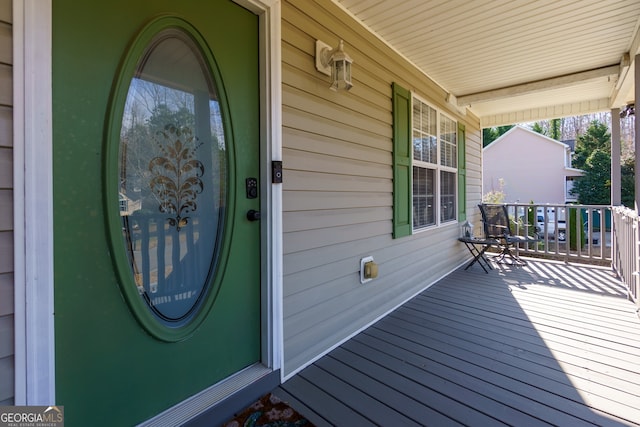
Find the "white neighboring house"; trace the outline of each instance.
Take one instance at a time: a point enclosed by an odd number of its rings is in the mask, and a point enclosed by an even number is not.
[[[573,186],[574,180],[584,174],[582,170],[571,167],[571,150],[568,145],[533,131],[520,126],[516,126],[483,149],[483,194],[500,190],[500,179],[504,182],[505,203],[528,203],[532,201],[537,204],[562,204],[576,201],[577,197],[569,193]]]

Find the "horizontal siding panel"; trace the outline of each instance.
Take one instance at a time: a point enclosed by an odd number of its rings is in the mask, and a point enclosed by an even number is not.
[[[0,0],[0,21],[8,23],[12,23],[12,1],[14,0]]]
[[[0,189],[7,189],[13,187],[13,150],[10,148],[0,148]]]
[[[285,275],[288,286],[284,289],[285,296],[293,295],[329,281],[333,278],[337,278],[358,273],[360,258],[370,255],[374,256],[376,262],[385,266],[385,275],[398,271],[409,272],[413,267],[424,271],[441,266],[455,260],[457,266],[468,257],[466,250],[462,244],[450,245],[449,241],[455,241],[457,234],[457,230],[449,229],[446,233],[442,232],[426,234],[426,233],[401,245],[403,252],[398,251],[398,245],[393,245],[387,239],[387,244],[374,247],[367,245],[356,250],[351,250],[349,256],[340,257],[313,265],[309,268],[292,271],[285,264]],[[440,242],[425,250],[425,240]],[[309,258],[317,257],[317,252],[312,249],[305,252]],[[425,268],[424,263],[427,258],[429,262],[429,267]],[[299,264],[305,264],[299,260],[297,260]],[[442,235],[440,239],[435,236]],[[309,299],[315,301],[314,297]]]
[[[14,315],[7,315],[5,316],[0,316],[0,359],[10,356],[14,354]]]
[[[286,83],[284,90],[294,94],[298,92],[314,98],[321,109],[312,108],[311,110],[325,117],[330,117],[335,115],[322,108],[323,104],[335,105],[336,102],[343,108],[364,117],[384,123],[390,122],[389,107],[390,103],[389,92],[386,84],[373,91],[357,79],[352,78],[353,87],[346,96],[329,88],[331,82],[329,77],[315,70],[315,61],[314,56],[294,50],[298,55],[292,54],[293,58],[287,59],[298,59],[297,64],[287,64],[285,59],[282,67],[283,79]],[[293,97],[285,97],[282,102],[295,108],[299,102]],[[324,114],[329,112],[331,116],[327,116]],[[312,71],[311,75],[308,71]]]
[[[375,235],[382,235],[391,233],[391,224],[387,221],[380,221],[382,222],[369,223],[336,227],[332,227],[327,229],[309,230],[297,232],[293,232],[285,233],[283,237],[283,245],[285,254],[297,252],[319,247],[332,245],[357,240]]]
[[[296,69],[313,77],[321,86],[315,92],[322,93],[328,87],[329,77],[317,71],[315,67],[315,44],[317,39],[337,46],[338,38],[332,33],[327,32],[313,21],[305,21],[306,15],[299,14],[292,19],[283,19],[282,28],[283,41],[282,50],[283,75],[287,76],[287,69]],[[389,71],[385,68],[385,64],[374,61],[367,55],[363,55],[354,45],[345,42],[345,49],[354,60],[354,66],[357,72],[352,74],[353,87],[349,92],[349,97],[362,99],[371,104],[376,108],[385,108],[389,104],[390,94],[388,87]],[[293,77],[292,85],[298,87],[297,77]],[[302,27],[298,24],[302,22],[308,26]]]
[[[0,106],[0,147],[13,147],[13,112],[12,107]]]
[[[0,64],[0,105],[8,106],[13,105],[13,95],[12,70],[12,66],[4,64]]]
[[[358,112],[381,122],[390,122],[389,112],[391,100],[391,92],[388,83],[362,73],[358,73],[352,79],[353,86],[347,97],[343,97],[337,100],[346,108]],[[284,43],[284,47],[292,49],[291,58],[287,57],[288,53],[285,51],[282,65],[283,79],[286,83],[286,87],[291,87],[299,89],[321,99],[335,101],[335,92],[329,89],[330,82],[329,77],[317,71],[315,67],[313,52],[301,52]],[[287,62],[287,60],[296,62],[293,64]]]
[[[283,104],[283,133],[289,132],[288,128],[295,129],[310,133],[324,136],[333,139],[346,141],[379,149],[391,151],[391,135],[392,129],[390,125],[384,135],[376,134],[366,129],[359,129],[349,126],[343,125],[339,126],[336,122],[317,116],[302,110],[296,110]],[[295,145],[290,145],[296,140],[290,141],[285,139],[283,142],[283,147],[295,148]]]
[[[377,105],[384,106],[389,103],[390,95],[388,84],[390,73],[384,62],[375,62],[369,55],[376,50],[371,45],[366,48],[366,54],[362,53],[361,48],[347,38],[337,36],[303,13],[299,13],[294,9],[288,9],[283,16],[282,32],[283,38],[282,58],[283,62],[283,74],[287,67],[297,68],[316,77],[321,85],[319,89],[323,91],[328,88],[329,77],[317,71],[315,67],[315,40],[319,40],[336,47],[340,39],[345,40],[345,50],[354,61],[352,69],[358,71],[352,73],[353,88],[349,92],[349,97],[357,97],[365,93],[368,101],[381,101],[381,95],[388,100]],[[317,7],[317,2],[310,6]],[[374,44],[378,40],[373,38]]]
[[[13,251],[13,233],[10,231],[4,231],[0,233],[0,274],[6,273],[13,272],[13,262],[14,258]]]
[[[354,255],[362,256],[373,255],[378,259],[380,255],[384,255],[385,259],[389,260],[396,256],[403,256],[407,253],[418,253],[422,256],[432,256],[430,252],[441,253],[439,244],[451,246],[449,242],[456,242],[452,247],[457,255],[466,256],[466,251],[461,243],[455,241],[458,232],[457,225],[424,231],[402,239],[391,239],[391,236],[374,236],[358,241],[326,247],[315,248],[305,251],[287,254],[284,258],[284,270],[285,278],[289,279],[289,275],[304,271],[322,265],[336,262]],[[479,218],[479,213],[476,207],[476,213]]]
[[[458,260],[458,265],[466,256],[466,250],[462,245],[453,248],[445,242],[429,251],[425,249],[417,242],[413,242],[419,250],[412,251],[408,248],[407,252],[399,256],[397,251],[389,250],[385,248],[374,252],[363,253],[362,256],[373,255],[375,260],[379,265],[380,276],[369,284],[373,286],[392,287],[400,288],[406,285],[399,279],[403,274],[418,278],[422,274],[435,274],[450,263],[452,259]],[[328,298],[342,297],[353,289],[359,290],[362,286],[359,281],[359,257],[354,257],[348,262],[331,263],[332,272],[327,272],[328,268],[321,267],[317,270],[307,270],[299,274],[298,282],[302,281],[303,289],[286,288],[285,292],[287,304],[285,304],[285,317],[289,317],[293,314],[309,309]],[[288,280],[295,277],[289,275]]]
[[[13,191],[0,189],[0,231],[7,231],[13,229]]]
[[[0,358],[0,402],[13,400],[14,392],[14,360],[13,356],[9,356],[4,358]]]
[[[313,327],[318,324],[315,321],[313,326],[308,323],[306,313],[310,310],[314,310],[321,306],[326,306],[325,308],[330,310],[335,308],[332,307],[337,300],[353,301],[355,299],[351,294],[360,294],[357,288],[364,285],[360,284],[357,271],[355,271],[346,276],[335,278],[325,283],[313,287],[303,292],[296,293],[286,297],[283,312],[284,319],[294,319],[296,315],[301,314],[304,321],[294,322],[296,325],[287,328],[287,336],[295,336],[296,334],[308,329],[309,326]],[[317,320],[321,321],[326,320],[326,315],[320,310],[313,316]]]
[[[311,268],[291,274],[286,275],[286,279],[289,284],[284,290],[284,297],[288,298],[299,293],[303,293],[326,284],[343,277],[355,274],[359,275],[360,259],[365,256],[369,256],[372,252],[364,252],[355,256],[351,254],[347,258],[336,261],[324,263],[320,265],[315,265]],[[376,257],[376,262],[380,261]]]
[[[347,97],[342,93],[330,90],[330,77],[318,71],[315,67],[315,40],[306,35],[297,36],[299,32],[294,30],[293,35],[296,39],[287,38],[282,47],[282,65],[283,79],[287,85],[313,95],[328,102],[335,102],[338,98],[344,107],[354,111],[358,111],[367,116],[383,121],[388,121],[388,107],[390,103],[388,83],[377,76],[369,73],[363,73],[363,67],[358,66],[358,72],[352,75],[353,86],[349,91]],[[285,23],[282,33],[287,33]],[[345,50],[349,50],[349,47],[345,46]]]
[[[12,45],[12,29],[11,25],[5,24],[0,22],[0,63],[9,64],[13,64]]]
[[[334,156],[342,158],[357,160],[365,160],[369,162],[382,164],[391,165],[392,148],[390,143],[385,137],[380,137],[376,140],[371,139],[363,139],[359,141],[346,141],[342,139],[329,138],[326,136],[290,128],[285,128],[283,131],[283,136],[291,145],[284,148],[294,148],[303,151]]]
[[[14,275],[11,273],[0,274],[0,316],[5,316],[14,313]]]
[[[353,175],[391,179],[392,171],[391,167],[387,165],[376,164],[366,160],[356,160],[321,154],[312,153],[284,148],[283,151],[284,168],[302,171],[308,171],[342,175]],[[370,189],[370,191],[376,191],[376,189]]]
[[[340,99],[333,99],[325,100],[304,92],[298,89],[284,85],[282,93],[283,98],[282,103],[288,107],[308,112],[320,118],[326,119],[330,122],[368,131],[378,135],[390,135],[390,128],[389,124],[369,117],[356,110],[351,110],[344,106]],[[326,89],[335,94],[340,93]]]
[[[340,261],[355,255],[369,255],[379,249],[387,246],[391,241],[391,236],[372,236],[358,241],[339,244],[329,247],[322,247],[294,253],[286,254],[283,260],[283,264],[285,279],[285,289],[289,287],[298,285],[296,278],[291,275],[320,266]]]
[[[346,175],[330,174],[322,172],[313,172],[297,170],[289,170],[285,168],[284,174],[283,187],[283,191],[306,191],[369,192],[373,191],[382,192],[392,192],[392,181],[386,178],[375,178],[363,176]]]
[[[392,194],[386,193],[336,192],[287,191],[283,198],[283,208],[284,212],[291,211],[318,210],[335,209],[377,207],[391,206],[391,202]]]
[[[306,211],[300,212],[283,212],[283,225],[285,233],[292,232],[325,228],[333,226],[339,226],[359,224],[382,221],[391,221],[392,217],[392,211],[390,207],[369,207],[365,208],[351,209],[329,210]]]

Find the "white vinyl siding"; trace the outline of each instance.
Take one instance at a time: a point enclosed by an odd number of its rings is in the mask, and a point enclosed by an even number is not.
[[[480,138],[479,121],[472,116],[458,117],[454,111],[447,110],[443,91],[378,39],[363,29],[330,0],[285,0],[282,4],[283,146],[283,242],[284,372],[285,378],[392,309],[462,263],[468,255],[456,240],[458,228],[454,222],[412,235],[393,240],[393,160],[392,82],[397,82],[431,101],[435,107],[464,122],[467,130],[467,146],[468,206],[475,206],[480,200]],[[354,87],[349,92],[329,90],[329,78],[315,70],[315,43],[317,39],[332,45],[344,39],[344,51],[354,59],[352,70]],[[362,286],[359,280],[360,259],[371,255],[379,265],[380,277]]]
[[[0,405],[12,405],[14,401],[14,295],[13,252],[13,111],[12,88],[13,84],[12,29],[12,0],[0,0]]]

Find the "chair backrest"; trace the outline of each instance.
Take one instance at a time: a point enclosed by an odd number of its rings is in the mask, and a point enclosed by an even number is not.
[[[481,204],[479,205],[482,217],[485,236],[486,239],[501,239],[512,235],[508,213],[506,205],[494,204]]]

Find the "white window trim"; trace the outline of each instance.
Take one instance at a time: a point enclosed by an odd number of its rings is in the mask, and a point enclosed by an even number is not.
[[[426,169],[430,169],[435,171],[435,194],[434,198],[437,202],[437,206],[435,214],[435,223],[418,228],[415,227],[415,216],[412,215],[412,233],[414,234],[430,230],[436,228],[448,226],[452,224],[457,224],[458,218],[458,211],[457,207],[458,199],[458,167],[451,167],[442,165],[441,142],[441,116],[444,116],[453,121],[456,129],[456,166],[458,161],[457,156],[457,151],[459,148],[457,137],[457,120],[443,110],[435,106],[431,103],[417,94],[412,92],[411,95],[412,102],[411,115],[411,131],[412,139],[411,168],[415,166]],[[428,106],[436,111],[436,125],[437,133],[436,138],[437,142],[436,157],[436,163],[432,163],[414,159],[413,154],[413,107],[416,100]],[[456,206],[454,219],[446,221],[441,221],[441,177],[440,175],[442,171],[455,173],[455,194]],[[413,182],[411,188],[411,196],[413,204]]]

